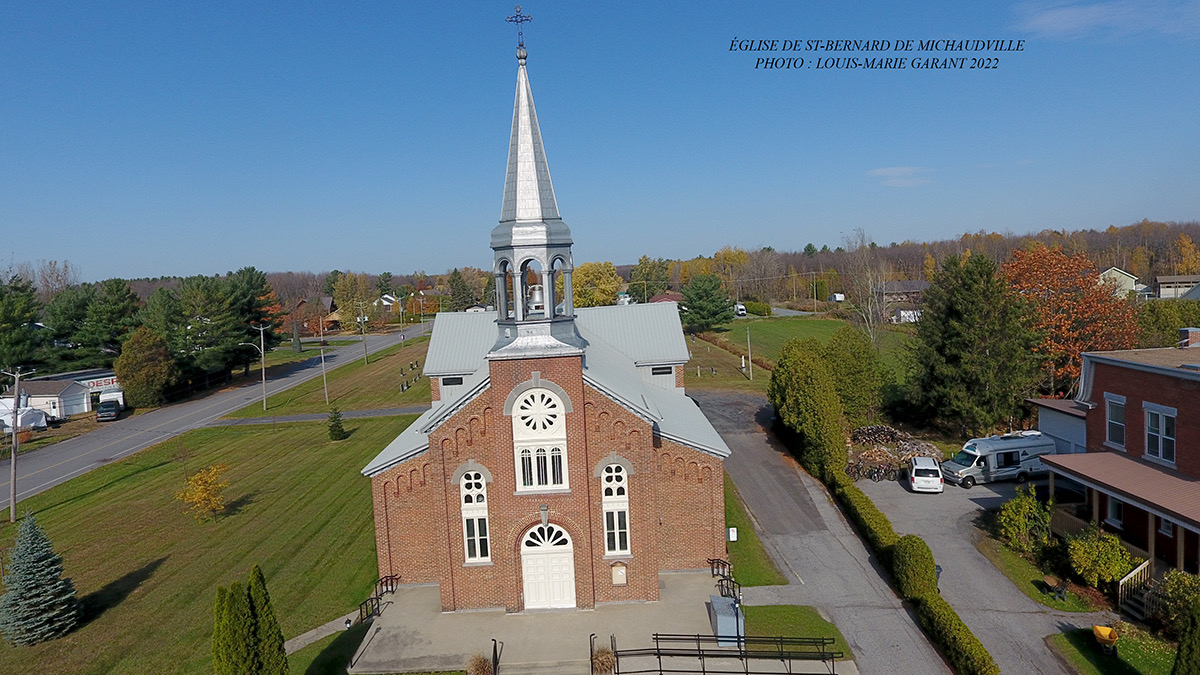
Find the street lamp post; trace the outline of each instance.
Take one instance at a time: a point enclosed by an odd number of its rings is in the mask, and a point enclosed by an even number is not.
[[[319,344],[321,363],[324,394],[326,404],[328,407],[329,402],[324,348],[325,344],[324,325],[323,316],[319,322],[320,330],[320,340]]]
[[[264,413],[267,409],[266,373],[265,354],[265,330],[270,327],[266,325],[252,325],[250,326],[260,332],[260,344],[256,345],[244,342],[238,344],[254,347],[260,351],[261,361],[262,402]]]
[[[12,442],[10,462],[10,522],[16,523],[17,482],[16,465],[19,444],[18,435],[18,413],[20,402],[20,380],[23,375],[33,374],[37,370],[22,371],[19,366],[14,372],[0,371],[4,374],[14,378],[12,409]]]
[[[361,300],[356,303],[358,310],[356,318],[357,323],[359,324],[362,335],[362,340],[364,355],[364,365],[368,364],[368,354],[366,342],[366,326],[369,317],[366,312],[366,302]]]

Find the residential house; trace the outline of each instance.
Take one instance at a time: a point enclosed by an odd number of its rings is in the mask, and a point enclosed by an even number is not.
[[[73,415],[90,412],[92,408],[90,391],[87,386],[72,380],[28,380],[21,383],[21,394],[20,407],[41,410],[52,420],[68,418]],[[8,398],[8,409],[11,410],[11,394]]]
[[[1182,329],[1180,347],[1086,353],[1082,355],[1082,374],[1074,408],[1064,414],[1076,417],[1082,408],[1086,453],[1056,455],[1044,458],[1053,475],[1068,478],[1086,488],[1086,504],[1081,516],[1119,534],[1128,547],[1149,560],[1151,571],[1156,564],[1196,571],[1200,562],[1200,328]],[[1072,524],[1068,515],[1055,513],[1055,530],[1061,532],[1079,528],[1079,523]]]
[[[1117,267],[1109,267],[1099,273],[1099,282],[1112,285],[1114,294],[1118,297],[1127,297],[1129,293],[1138,290],[1138,277]]]

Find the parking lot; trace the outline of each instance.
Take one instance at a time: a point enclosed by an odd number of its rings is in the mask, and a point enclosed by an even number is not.
[[[1095,614],[1070,613],[1053,610],[1031,600],[1012,584],[975,546],[975,540],[983,535],[976,523],[984,510],[997,508],[1014,495],[1017,487],[1015,482],[988,483],[966,489],[947,483],[943,493],[914,493],[909,490],[903,476],[899,481],[877,483],[864,479],[856,483],[891,520],[898,534],[919,534],[929,545],[941,570],[939,586],[942,595],[956,610],[997,661],[1004,673],[1070,673],[1045,644],[1045,637],[1071,628],[1091,626],[1099,617]],[[1032,482],[1044,491],[1047,480],[1043,478]]]

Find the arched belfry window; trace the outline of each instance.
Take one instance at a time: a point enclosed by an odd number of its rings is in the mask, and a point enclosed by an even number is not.
[[[565,489],[569,487],[567,467],[566,432],[565,416],[567,409],[559,395],[547,388],[535,387],[522,392],[513,403],[511,411],[513,429],[515,470],[518,491],[535,491],[551,489]]]
[[[465,558],[467,562],[485,562],[490,560],[490,544],[488,530],[488,507],[486,491],[486,483],[483,473],[476,471],[466,471],[460,480],[460,493],[463,521],[464,544]]]

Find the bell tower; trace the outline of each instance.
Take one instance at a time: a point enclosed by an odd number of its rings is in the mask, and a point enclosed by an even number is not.
[[[489,360],[582,354],[583,341],[575,329],[572,284],[573,267],[570,230],[559,214],[526,68],[527,53],[521,40],[517,50],[518,70],[516,92],[501,216],[490,237],[494,258],[498,338],[488,356]],[[562,283],[561,291],[555,290],[559,279]]]

